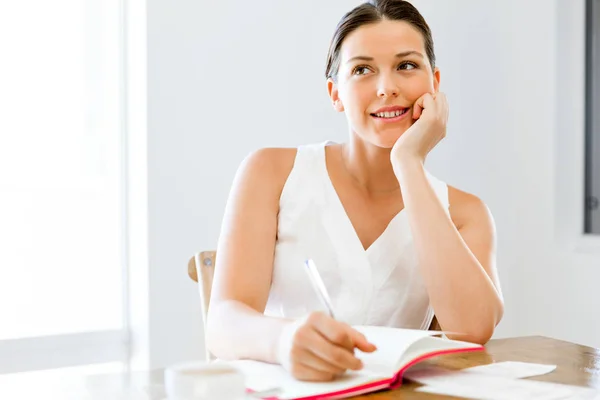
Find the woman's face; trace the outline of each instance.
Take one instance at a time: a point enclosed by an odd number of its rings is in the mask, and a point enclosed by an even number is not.
[[[379,147],[391,148],[404,131],[413,124],[412,111],[414,102],[424,94],[437,92],[439,84],[439,70],[432,71],[425,51],[423,35],[408,22],[384,20],[377,23],[361,26],[346,37],[340,51],[340,62],[337,83],[328,79],[328,89],[336,110],[345,112],[351,131],[356,133],[360,138]],[[379,113],[384,107],[393,107],[385,114]]]

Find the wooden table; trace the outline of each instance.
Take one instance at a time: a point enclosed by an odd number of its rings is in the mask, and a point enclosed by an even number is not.
[[[495,340],[489,341],[485,352],[481,352],[442,356],[428,362],[428,363],[450,369],[457,369],[503,361],[521,361],[557,365],[557,369],[551,373],[530,379],[590,387],[600,389],[600,350],[567,342],[544,337],[537,336]],[[74,377],[68,377],[46,381],[23,374],[0,375],[0,399],[23,399],[100,400],[164,400],[163,383],[163,370],[156,371]],[[402,388],[354,398],[365,400],[403,400],[452,399],[449,397],[429,394],[414,391],[418,384],[404,383]]]
[[[504,361],[517,361],[557,365],[557,369],[548,374],[530,378],[529,379],[581,386],[600,389],[600,350],[555,339],[539,336],[492,340],[485,346],[487,351],[453,355],[441,356],[427,363],[453,370]],[[442,399],[456,399],[452,397],[435,395],[413,391],[419,385],[415,383],[404,383],[401,389],[394,391],[382,392],[366,396],[356,397],[357,400],[424,400],[437,398]]]

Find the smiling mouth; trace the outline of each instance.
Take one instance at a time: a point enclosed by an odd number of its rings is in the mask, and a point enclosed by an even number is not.
[[[390,119],[395,118],[404,114],[408,112],[409,108],[404,108],[406,109],[387,112],[374,113],[370,114],[370,115],[374,117],[386,119]]]

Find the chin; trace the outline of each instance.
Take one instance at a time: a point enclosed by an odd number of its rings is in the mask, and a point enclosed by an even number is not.
[[[383,149],[392,149],[396,142],[408,128],[406,127],[386,127],[383,129],[378,129],[372,126],[363,126],[363,129],[353,129],[354,134],[358,136],[364,142]]]
[[[398,139],[402,136],[403,132],[399,132],[375,132],[369,136],[369,141],[375,145],[382,148],[391,149],[395,144]]]

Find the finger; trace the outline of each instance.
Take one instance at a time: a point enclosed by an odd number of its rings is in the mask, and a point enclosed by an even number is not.
[[[293,365],[291,372],[294,377],[299,380],[306,381],[312,381],[325,382],[330,381],[334,379],[336,375],[332,373],[320,371],[300,363]]]
[[[435,94],[430,93],[426,93],[423,97],[423,109],[430,109],[435,108],[436,104],[436,100],[434,97]]]
[[[339,368],[345,370],[347,369],[358,370],[362,368],[362,362],[354,356],[353,351],[330,342],[317,331],[313,331],[307,338],[307,342],[311,345],[304,348],[310,351],[318,357]]]
[[[354,350],[354,345],[346,325],[324,314],[315,314],[318,316],[314,319],[315,325],[315,329],[330,342],[334,344],[350,350]]]
[[[413,119],[419,119],[422,112],[423,106],[423,98],[421,97],[414,103],[413,108]]]
[[[445,122],[447,122],[449,111],[448,103],[446,95],[444,93],[438,92],[435,97],[435,101],[437,112],[438,117]]]
[[[321,372],[337,375],[342,373],[347,369],[338,367],[324,359],[319,357],[314,353],[310,350],[302,349],[299,353],[297,357],[297,362],[307,367]]]
[[[443,112],[444,120],[447,121],[449,116],[449,104],[447,98],[447,96],[443,93],[441,93],[441,100],[440,98],[442,109],[443,107]]]
[[[372,352],[378,349],[376,346],[368,341],[366,337],[361,333],[351,328],[350,335],[354,343],[355,347],[364,352]]]
[[[423,109],[433,108],[435,102],[431,93],[425,93],[415,101],[413,108],[413,119],[418,119],[422,116]]]

